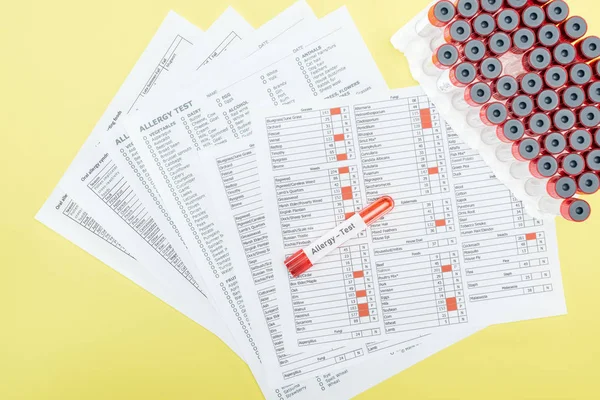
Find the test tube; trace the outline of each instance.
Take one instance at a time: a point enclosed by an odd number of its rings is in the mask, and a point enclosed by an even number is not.
[[[569,6],[563,0],[557,0],[552,2],[548,3],[543,7],[546,13],[546,19],[555,24],[559,24],[567,19],[569,14]]]
[[[521,161],[530,161],[534,159],[539,156],[541,149],[539,142],[535,139],[531,138],[525,138],[518,141],[514,142],[511,148],[512,155],[516,160]]]
[[[571,84],[576,85],[582,86],[587,84],[591,81],[592,77],[592,68],[588,64],[584,63],[577,63],[569,66],[568,70],[569,80]]]
[[[600,180],[597,174],[593,172],[585,172],[577,178],[577,193],[585,195],[590,195],[596,193],[600,188]]]
[[[508,117],[508,113],[505,104],[498,102],[495,102],[486,104],[478,110],[476,109],[469,111],[467,115],[467,122],[471,127],[480,128],[487,126],[497,126],[503,124]]]
[[[583,153],[583,157],[585,158],[585,164],[589,170],[596,172],[600,171],[600,150],[596,149]]]
[[[493,97],[498,100],[507,100],[512,97],[517,93],[519,89],[519,85],[517,81],[514,77],[507,75],[501,77],[497,80],[491,83],[492,93],[493,91]]]
[[[499,57],[507,53],[511,49],[512,45],[512,39],[506,33],[502,32],[497,32],[489,37],[487,41],[487,47],[490,52],[496,56]]]
[[[554,132],[546,135],[541,138],[541,147],[543,152],[556,156],[564,151],[567,145],[567,141],[563,135],[559,133]]]
[[[576,56],[576,60],[582,62],[588,62],[597,58],[600,57],[600,39],[596,36],[590,36],[576,43],[577,48]]]
[[[545,14],[542,8],[536,5],[532,5],[523,10],[521,17],[522,25],[528,28],[535,29],[541,28],[545,21]]]
[[[539,179],[544,179],[549,178],[553,176],[557,173],[558,169],[558,163],[556,158],[551,155],[547,154],[539,157],[533,160],[529,164],[529,172],[535,177]]]
[[[505,0],[483,0],[480,5],[482,10],[487,13],[494,14],[502,8],[504,1]]]
[[[442,70],[448,69],[455,64],[458,60],[459,54],[457,49],[454,45],[448,44],[444,44],[437,49],[433,54],[431,58],[429,58],[424,62],[423,67],[423,71],[428,75],[433,76],[441,74]]]
[[[586,129],[590,129],[595,127],[600,124],[600,111],[597,107],[593,106],[585,106],[576,111],[577,119],[577,125]]]
[[[496,22],[494,18],[489,14],[485,13],[481,13],[472,20],[472,29],[474,34],[479,37],[482,38],[488,37],[490,35],[496,30]]]
[[[443,35],[435,37],[431,42],[430,46],[432,49],[436,49],[445,43],[448,43],[457,45],[465,42],[472,36],[472,31],[470,23],[464,20],[459,19],[452,22],[445,27]]]
[[[513,45],[511,51],[516,54],[522,54],[528,51],[533,48],[535,44],[536,38],[534,31],[529,28],[520,28],[513,33],[512,40]]]
[[[592,134],[593,134],[593,143],[596,148],[600,148],[600,129],[596,129]]]
[[[486,55],[487,51],[486,52],[486,47],[483,41],[477,39],[475,40],[471,40],[466,43],[463,47],[463,59],[469,62],[476,63],[480,62]]]
[[[510,143],[515,142],[523,138],[525,131],[525,127],[522,121],[517,119],[508,119],[502,124],[497,127],[496,131],[496,135],[499,140],[505,143]]]
[[[588,130],[578,128],[580,129],[575,129],[569,132],[565,135],[570,150],[577,152],[582,152],[587,150],[591,148],[592,144],[592,136]]]
[[[443,0],[438,2],[431,7],[428,12],[427,18],[424,18],[415,24],[415,29],[418,35],[425,37],[430,36],[438,32],[440,28],[446,26],[449,22],[453,20],[456,15],[456,9],[453,3],[450,1]]]
[[[584,102],[586,98],[585,91],[581,87],[575,86],[568,86],[570,87],[563,88],[558,92],[562,103],[565,107],[573,109],[580,107]]]
[[[597,61],[593,61],[590,65],[592,67],[593,73],[596,79],[600,79],[600,60],[595,60]]]
[[[547,180],[535,179],[530,179],[525,182],[525,190],[529,195],[539,197],[539,196],[548,195],[553,198],[558,199],[566,199],[571,198],[577,193],[577,182],[572,177],[558,176],[554,176]]]
[[[543,90],[544,82],[538,73],[533,72],[530,72],[519,75],[516,80],[519,82],[521,91],[525,94],[530,96],[534,96],[538,94]]]
[[[437,85],[439,91],[446,93],[458,88],[465,87],[473,82],[477,76],[477,70],[474,64],[467,62],[462,62],[455,65],[443,73],[438,80]]]
[[[558,25],[558,26],[561,31],[563,40],[565,40],[569,42],[573,42],[583,37],[586,33],[588,28],[587,23],[584,19],[578,16],[573,16]]]
[[[567,131],[571,129],[575,126],[576,121],[576,117],[573,111],[569,109],[563,108],[558,110],[553,113],[552,118],[553,126],[559,131]]]
[[[564,67],[560,66],[552,66],[545,71],[544,76],[543,82],[545,83],[547,87],[551,89],[556,90],[562,87],[567,83],[568,75],[567,71]]]
[[[530,72],[537,71],[542,71],[546,69],[552,62],[552,56],[551,52],[547,49],[543,47],[536,47],[525,54],[523,58],[523,66],[525,70]]]
[[[482,106],[486,103],[491,99],[491,90],[489,86],[485,83],[481,82],[477,82],[470,85],[466,88],[464,92],[464,96],[453,99],[453,103],[457,108],[462,109],[466,109],[470,106],[471,107],[478,107]],[[466,103],[466,107],[462,105]]]
[[[549,116],[543,113],[537,112],[528,117],[526,123],[527,131],[526,133],[530,135],[535,136],[543,135],[550,131],[552,124]]]
[[[583,222],[588,219],[591,214],[591,207],[585,200],[573,198],[562,200],[553,199],[549,197],[544,197],[539,201],[538,206],[540,211],[554,215],[560,215],[567,220],[573,222]]]
[[[560,100],[558,94],[552,90],[546,89],[539,93],[536,97],[536,105],[539,110],[545,113],[548,113],[554,110],[558,107]]]
[[[518,119],[525,118],[532,114],[534,107],[533,101],[530,96],[524,95],[518,95],[507,101],[507,106],[509,111],[509,115],[514,118]]]
[[[558,159],[559,168],[558,172],[562,175],[565,175],[575,177],[581,174],[584,170],[586,166],[586,161],[582,155],[575,153],[565,153],[558,156],[557,161]]]
[[[479,1],[473,0],[458,0],[456,3],[457,14],[461,17],[465,19],[470,19],[476,15],[479,11],[479,7],[480,5]]]
[[[506,5],[514,9],[521,9],[528,5],[529,1],[530,0],[506,0]]]
[[[490,57],[484,59],[479,66],[479,70],[478,79],[484,82],[490,82],[495,80],[500,77],[503,68],[502,63],[498,58],[494,57]]]
[[[561,39],[561,35],[560,31],[556,25],[552,24],[545,24],[537,31],[537,37],[540,44],[545,47],[551,48],[558,44]]]
[[[555,46],[552,52],[553,59],[556,64],[564,66],[571,64],[576,58],[577,54],[575,47],[570,43],[560,43],[556,46]]]
[[[586,86],[585,91],[586,97],[586,101],[595,104],[600,103],[600,81],[596,81],[591,83]]]
[[[520,23],[520,16],[518,12],[513,9],[504,9],[495,15],[496,20],[496,24],[499,29],[507,33],[510,33],[514,31],[519,27]]]

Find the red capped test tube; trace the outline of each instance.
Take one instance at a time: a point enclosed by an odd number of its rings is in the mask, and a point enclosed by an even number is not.
[[[573,16],[558,25],[558,27],[561,31],[562,36],[562,40],[568,42],[573,42],[578,40],[583,37],[586,33],[588,28],[587,23],[582,17],[577,16]]]
[[[433,54],[432,57],[426,60],[423,65],[423,70],[427,75],[434,76],[442,73],[442,71],[451,67],[458,62],[459,54],[457,47],[453,45],[449,44],[444,44],[437,49]]]
[[[538,204],[538,208],[543,212],[561,216],[567,220],[573,222],[583,222],[587,220],[591,214],[591,207],[585,200],[574,198],[563,200],[554,199],[547,197],[541,199]]]
[[[430,36],[438,32],[440,28],[444,27],[454,19],[456,15],[456,9],[452,1],[442,0],[433,5],[429,10],[426,18],[424,18],[415,25],[415,29],[418,35],[425,37]]]
[[[555,24],[559,24],[567,19],[569,15],[569,7],[566,2],[560,0],[556,0],[545,4],[546,5],[542,6],[545,11],[547,20]]]
[[[533,29],[538,29],[544,24],[545,20],[545,15],[544,10],[540,7],[536,5],[532,5],[524,9],[521,16],[522,25],[528,28]]]
[[[586,172],[577,177],[577,194],[590,195],[596,193],[600,188],[600,179],[596,173],[592,172]]]

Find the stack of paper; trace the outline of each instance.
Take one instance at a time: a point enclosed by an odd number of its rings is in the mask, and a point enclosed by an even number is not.
[[[497,181],[476,153],[465,146],[440,118],[437,110],[419,88],[389,90],[345,7],[319,19],[302,0],[255,30],[230,8],[204,33],[174,13],[169,14],[36,218],[218,336],[248,364],[267,399],[348,399],[487,325],[566,313],[553,221],[529,218],[508,190]],[[395,210],[297,279],[290,277],[282,260],[384,194],[395,198]]]

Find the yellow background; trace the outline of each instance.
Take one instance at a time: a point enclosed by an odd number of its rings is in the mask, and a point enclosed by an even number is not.
[[[247,367],[214,336],[32,219],[51,191],[170,8],[204,29],[230,4],[256,28],[290,4],[292,0],[151,0],[53,1],[2,0],[0,23],[0,268],[0,399],[258,399],[263,398]],[[360,395],[358,399],[587,399],[600,397],[600,265],[598,261],[600,222],[600,195],[591,200],[596,214],[582,225],[558,222],[560,252],[569,316],[490,327]],[[404,59],[388,42],[392,34],[426,4],[428,0],[308,1],[319,17],[346,3],[391,89],[413,84]],[[586,16],[595,33],[600,33],[600,7],[596,0],[570,0],[572,13]]]

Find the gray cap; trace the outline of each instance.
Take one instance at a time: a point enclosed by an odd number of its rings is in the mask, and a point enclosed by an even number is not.
[[[541,45],[549,48],[555,46],[559,41],[561,37],[561,33],[557,26],[550,24],[544,24],[538,31],[538,40]]]
[[[481,7],[483,11],[490,13],[494,13],[498,11],[502,7],[503,3],[504,0],[485,0],[481,1]]]
[[[531,138],[527,138],[520,141],[517,146],[518,153],[521,160],[528,160],[526,161],[534,160],[540,153],[540,147],[539,142]]]
[[[524,74],[519,77],[520,83],[520,87],[523,93],[530,95],[536,95],[542,91],[544,83],[542,79],[539,74],[532,72]]]
[[[500,30],[507,32],[512,32],[517,29],[520,24],[520,16],[518,12],[513,9],[504,9],[503,11],[499,12],[496,16],[497,25]]]
[[[554,1],[545,8],[546,14],[548,20],[554,23],[559,23],[567,19],[569,14],[569,6],[564,1],[560,0]]]
[[[586,89],[586,95],[589,101],[590,101],[594,103],[600,103],[600,81],[596,81],[588,85]]]
[[[489,104],[484,107],[486,117],[488,121],[494,125],[500,125],[506,120],[508,116],[508,112],[505,105],[503,103],[495,102]]]
[[[490,87],[486,84],[482,82],[478,82],[471,85],[466,89],[465,96],[466,97],[470,98],[471,101],[468,103],[474,103],[478,105],[482,105],[488,102],[491,98],[491,91]]]
[[[469,85],[476,79],[477,75],[477,71],[476,66],[469,62],[462,62],[454,67],[454,78],[460,83],[465,86]]]
[[[520,120],[516,119],[510,119],[497,128],[497,133],[505,138],[510,141],[516,141],[520,139],[524,136],[525,130],[524,124]]]
[[[455,17],[456,13],[456,9],[453,3],[449,1],[445,0],[444,1],[440,1],[433,6],[433,13],[436,19],[442,23],[447,23],[451,21]]]
[[[560,65],[566,65],[571,64],[575,60],[576,54],[576,49],[572,44],[568,43],[559,43],[553,50],[553,58],[556,63]]]
[[[486,37],[493,33],[496,28],[496,21],[492,16],[488,14],[482,13],[472,20],[472,28],[474,33],[482,37]],[[481,4],[485,3],[485,1]]]
[[[458,14],[465,18],[470,18],[476,15],[479,11],[479,2],[475,0],[458,0],[456,6]]]
[[[490,57],[483,60],[480,65],[480,73],[483,80],[495,80],[500,76],[502,72],[503,66],[501,62],[498,58],[494,57]]]
[[[458,60],[459,55],[458,51],[454,45],[448,44],[444,44],[438,48],[436,53],[438,62],[443,66],[450,67],[455,64]]]
[[[571,17],[561,25],[563,35],[571,41],[577,40],[583,37],[587,31],[588,26],[586,21],[582,18],[578,16]]]
[[[538,6],[528,6],[523,12],[521,16],[523,25],[527,26],[527,27],[536,29],[540,27],[544,23],[545,19],[545,14],[542,8]]]
[[[563,109],[565,108],[559,110],[554,113],[552,118],[553,124],[556,129],[560,131],[565,131],[570,130],[574,126],[576,122],[576,118],[574,113],[569,109]]]
[[[560,101],[557,93],[552,90],[546,89],[539,93],[536,98],[536,102],[537,106],[540,110],[544,112],[548,112],[552,111],[558,107]]]
[[[589,204],[585,201],[580,199],[568,199],[570,200],[565,200],[565,202],[561,208],[561,212],[563,216],[569,220],[576,222],[582,222],[588,219],[591,213],[591,208]]]
[[[566,140],[562,134],[554,132],[544,136],[542,140],[543,146],[545,150],[549,153],[554,154],[559,154],[565,150],[566,146]]]
[[[519,95],[510,100],[509,101],[509,108],[511,113],[517,118],[523,118],[529,116],[533,111],[534,105],[532,100],[529,96],[523,95]]]
[[[578,108],[584,103],[586,94],[583,89],[577,86],[571,86],[561,91],[561,100],[564,105],[569,108]]]
[[[555,175],[558,171],[558,162],[553,156],[549,155],[544,155],[533,161],[536,170],[538,174],[545,178],[549,178]]]
[[[512,41],[510,37],[506,33],[502,32],[497,32],[489,37],[487,44],[489,50],[494,54],[499,56],[504,54],[508,52],[512,46]]]
[[[524,59],[525,63],[526,69],[533,70],[544,70],[551,64],[552,60],[552,55],[548,49],[542,47],[538,47],[531,50],[526,54]]]
[[[521,28],[514,32],[512,40],[513,42],[513,51],[520,53],[523,53],[531,49],[535,45],[536,37],[534,32],[529,28]]]
[[[592,144],[592,137],[590,133],[586,130],[582,129],[577,129],[568,133],[567,136],[569,146],[573,151],[577,152],[581,152],[587,150]]]
[[[586,163],[584,159],[581,155],[574,153],[570,153],[572,154],[568,154],[560,156],[560,163],[562,171],[568,175],[576,176],[582,173],[585,167]]]
[[[517,81],[514,77],[507,75],[500,77],[497,81],[492,84],[494,88],[494,97],[500,100],[507,99],[513,97],[517,93],[519,89],[519,85]]]
[[[485,56],[486,52],[486,48],[484,43],[480,40],[469,40],[465,45],[463,49],[465,59],[471,62],[478,62],[482,60]]]
[[[567,82],[568,74],[565,68],[560,66],[553,66],[546,70],[544,74],[544,81],[547,86],[552,89],[558,89],[564,86]]]
[[[573,197],[577,191],[577,182],[573,178],[565,176],[556,178],[556,180],[552,179],[551,181],[554,187],[554,191],[559,198],[566,199]]]
[[[456,20],[447,26],[447,31],[451,39],[451,42],[455,42],[462,43],[469,39],[472,33],[471,25],[467,21],[463,20]]]
[[[579,54],[583,59],[588,60],[592,60],[600,56],[600,39],[596,36],[591,36],[584,39],[578,43]]]
[[[577,185],[580,192],[584,194],[593,194],[597,192],[600,188],[600,179],[595,173],[591,172],[586,172],[578,177],[577,181]]]
[[[593,150],[589,152],[587,152],[585,158],[585,162],[588,168],[593,171],[600,171],[600,150]]]
[[[535,113],[527,120],[527,127],[530,133],[536,135],[542,135],[548,132],[551,128],[552,124],[550,118],[546,114],[542,113]]]
[[[592,68],[588,64],[584,63],[577,63],[569,67],[569,76],[570,82],[576,85],[584,85],[588,83],[592,78]]]
[[[593,106],[586,106],[577,112],[577,116],[578,118],[579,124],[585,128],[594,128],[600,124],[600,111],[597,107]]]

